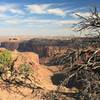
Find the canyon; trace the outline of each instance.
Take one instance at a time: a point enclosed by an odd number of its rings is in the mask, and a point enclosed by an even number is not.
[[[48,63],[54,60],[55,60],[55,58],[59,56],[59,57],[66,53],[68,53],[70,51],[76,50],[76,51],[78,50],[92,48],[92,49],[99,48],[100,46],[100,41],[99,37],[74,37],[72,38],[35,38],[28,40],[18,41],[19,39],[17,41],[17,37],[16,39],[12,41],[10,38],[10,40],[5,42],[1,42],[1,47],[7,48],[8,49],[13,50],[17,49],[19,51],[26,52],[28,51],[37,53],[39,56],[40,62],[41,64],[45,64],[48,65]]]
[[[21,51],[29,51],[34,52],[38,54],[40,59],[40,63],[44,64],[48,64],[50,60],[51,60],[57,56],[60,56],[67,52],[75,50],[84,49],[92,48],[94,49],[100,47],[100,41],[99,37],[78,37],[76,38],[71,38],[67,39],[69,38],[62,39],[58,38],[60,39],[49,39],[45,38],[47,39],[34,38],[27,41],[22,41],[24,42],[19,43],[19,47],[18,50]]]

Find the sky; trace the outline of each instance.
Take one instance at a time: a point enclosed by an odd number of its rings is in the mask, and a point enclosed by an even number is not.
[[[72,25],[78,23],[79,20],[75,14],[77,13],[82,15],[84,16],[88,16],[89,14],[89,8],[93,7],[91,6],[95,6],[99,7],[100,5],[100,0],[0,0],[0,35],[15,35],[25,35],[44,36],[71,36],[80,35],[80,33],[76,33],[73,28]]]

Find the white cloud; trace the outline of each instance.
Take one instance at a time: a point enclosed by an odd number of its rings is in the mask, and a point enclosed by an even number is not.
[[[14,25],[20,24],[20,20],[14,19],[12,20],[5,20],[4,22],[11,25],[12,24],[16,24]]]
[[[56,9],[49,9],[46,11],[50,14],[59,15],[60,16],[64,16],[66,14],[65,11],[59,8],[54,8]]]
[[[58,23],[65,24],[63,25],[68,24],[68,25],[71,24],[75,24],[79,22],[76,20],[62,20]]]
[[[3,4],[5,5],[0,5],[0,14],[5,14],[3,13],[10,12],[16,14],[24,14],[24,13],[20,8],[18,5],[14,4]]]
[[[32,26],[32,25],[36,26],[40,26],[44,27],[49,26],[47,27],[55,26],[53,27],[57,26],[62,27],[65,25],[66,26],[67,25],[76,24],[77,22],[77,20],[69,20],[55,19],[45,19],[39,18],[41,19],[34,17],[27,17],[23,18],[25,17],[13,16],[7,16],[9,15],[3,16],[5,15],[1,16],[0,14],[0,22],[6,24],[10,26],[11,25],[17,25],[21,26],[19,25],[28,26]],[[59,16],[64,16],[64,15],[60,13]]]
[[[3,13],[7,11],[8,10],[7,7],[3,6],[4,5],[0,5],[0,13]]]
[[[44,4],[40,5],[35,4],[31,5],[27,5],[28,10],[32,13],[34,13],[41,14],[46,13],[46,9],[51,5],[47,4]]]
[[[0,30],[1,33],[10,34],[10,35],[13,34],[21,34],[19,33],[25,34],[29,33],[30,34],[34,34],[47,35],[45,34],[50,35],[64,35],[62,34],[66,35],[64,34],[69,35],[66,33],[72,33],[72,28],[67,27],[67,25],[75,23],[77,21],[71,20],[58,20],[54,19],[54,20],[49,19],[45,19],[31,18],[27,18],[22,20],[22,19],[16,17],[16,18],[11,19],[13,20],[9,19],[5,19],[3,22],[7,25],[9,25],[7,28],[1,29]],[[21,25],[23,26],[20,26]]]
[[[36,4],[26,5],[26,9],[24,8],[21,9],[21,6],[16,4],[3,4],[5,5],[0,5],[0,14],[3,13],[1,14],[8,12],[15,14],[26,14],[24,13],[28,14],[27,13],[26,11],[30,11],[28,13],[43,14],[51,14],[61,16],[65,16],[66,15],[66,11],[61,8],[59,8],[56,6],[53,5],[55,4]]]
[[[51,14],[60,16],[64,16],[66,13],[63,9],[59,8],[54,8],[53,9],[52,4],[39,4],[41,5],[37,4],[32,4],[34,5],[28,5],[26,6],[29,12],[30,10],[31,13],[42,14]]]
[[[19,14],[23,15],[25,13],[21,10],[16,8],[17,9],[13,8],[12,8],[8,10],[10,11],[10,12],[15,14]]]
[[[12,27],[7,27],[7,28],[0,28],[0,33],[3,33],[2,35],[10,36],[9,35],[14,35],[14,36],[19,34],[19,35],[23,35],[23,34],[25,35],[29,33],[29,34],[33,34],[34,33],[33,30],[29,28],[24,28],[23,30],[22,28],[13,27],[13,26]],[[1,34],[0,35],[1,35]]]
[[[48,19],[27,19],[23,20],[24,25],[26,25],[29,26],[27,25],[32,26],[41,26],[45,28],[46,27],[63,27],[71,25],[78,23],[78,20],[60,20],[52,19],[54,20],[50,19],[52,20]],[[27,24],[25,24],[25,23],[26,23]]]

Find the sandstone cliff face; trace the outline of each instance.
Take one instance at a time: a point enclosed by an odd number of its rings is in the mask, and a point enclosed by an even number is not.
[[[97,46],[100,47],[100,39],[98,37],[90,38],[86,37],[88,38],[74,38],[67,40],[63,40],[57,39],[59,40],[55,39],[57,40],[51,39],[38,39],[38,38],[27,41],[21,42],[19,45],[19,46],[18,50],[23,51],[32,51],[37,53],[37,55],[38,53],[40,58],[43,57],[50,57],[56,55],[54,54],[58,54],[61,53],[59,54],[66,52],[66,49],[71,48],[75,49],[80,48],[86,48],[90,46],[93,47]]]
[[[36,46],[32,45],[28,45],[23,47],[23,46],[22,44],[20,50],[24,51],[22,50],[27,51],[29,51],[37,53],[39,56],[40,60],[39,60],[41,64],[45,64],[48,63],[51,58],[57,55],[59,55],[64,54],[67,50],[68,49],[67,46],[37,46],[39,45]],[[22,49],[21,50],[21,48],[22,48]]]
[[[40,55],[38,56],[41,58],[45,58],[54,56],[55,54],[64,53],[68,47],[67,48],[68,44],[66,47],[66,41],[61,40],[63,41],[57,40],[37,40],[39,39],[35,40],[34,39],[32,40],[20,43],[19,46],[18,50],[21,51],[28,51],[35,52]]]
[[[83,48],[83,49],[91,46],[92,47],[96,48],[97,47],[95,46],[100,47],[100,39],[97,37],[93,37],[95,38],[75,38],[67,40],[55,39],[57,40],[53,39],[41,39],[37,38],[26,41],[24,41],[20,43],[19,44],[15,42],[16,43],[10,42],[11,43],[7,42],[7,43],[5,42],[1,43],[1,46],[4,47],[9,48],[7,49],[14,50],[16,48],[18,48],[19,51],[29,51],[34,52],[38,54],[40,59],[40,63],[42,63],[43,64],[48,62],[51,58],[56,56],[57,55],[61,55],[67,52],[67,50],[71,48],[72,49],[78,49]]]
[[[44,39],[35,38],[30,40],[21,42],[19,44],[19,41],[15,42],[17,41],[13,41],[3,42],[1,43],[1,47],[8,48],[6,49],[13,50],[18,49],[20,51],[31,51],[36,53],[39,54],[40,59],[42,57],[50,57],[55,55],[56,54],[62,53],[66,52],[66,49],[69,48],[75,48],[73,49],[77,48],[75,49],[80,48],[86,48],[90,46],[94,47],[96,46],[100,47],[100,39],[98,37],[90,38],[92,37],[88,38],[89,37],[85,38],[85,37],[83,38],[73,38],[68,40],[68,39]]]

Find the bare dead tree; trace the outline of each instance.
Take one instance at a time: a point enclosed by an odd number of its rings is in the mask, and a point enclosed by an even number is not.
[[[75,15],[77,16],[82,20],[77,24],[76,25],[77,31],[91,30],[95,30],[98,34],[99,37],[100,35],[100,30],[99,32],[100,28],[100,17],[99,12],[97,8],[97,7],[92,8],[94,9],[90,9],[90,15],[85,17],[78,14]]]

